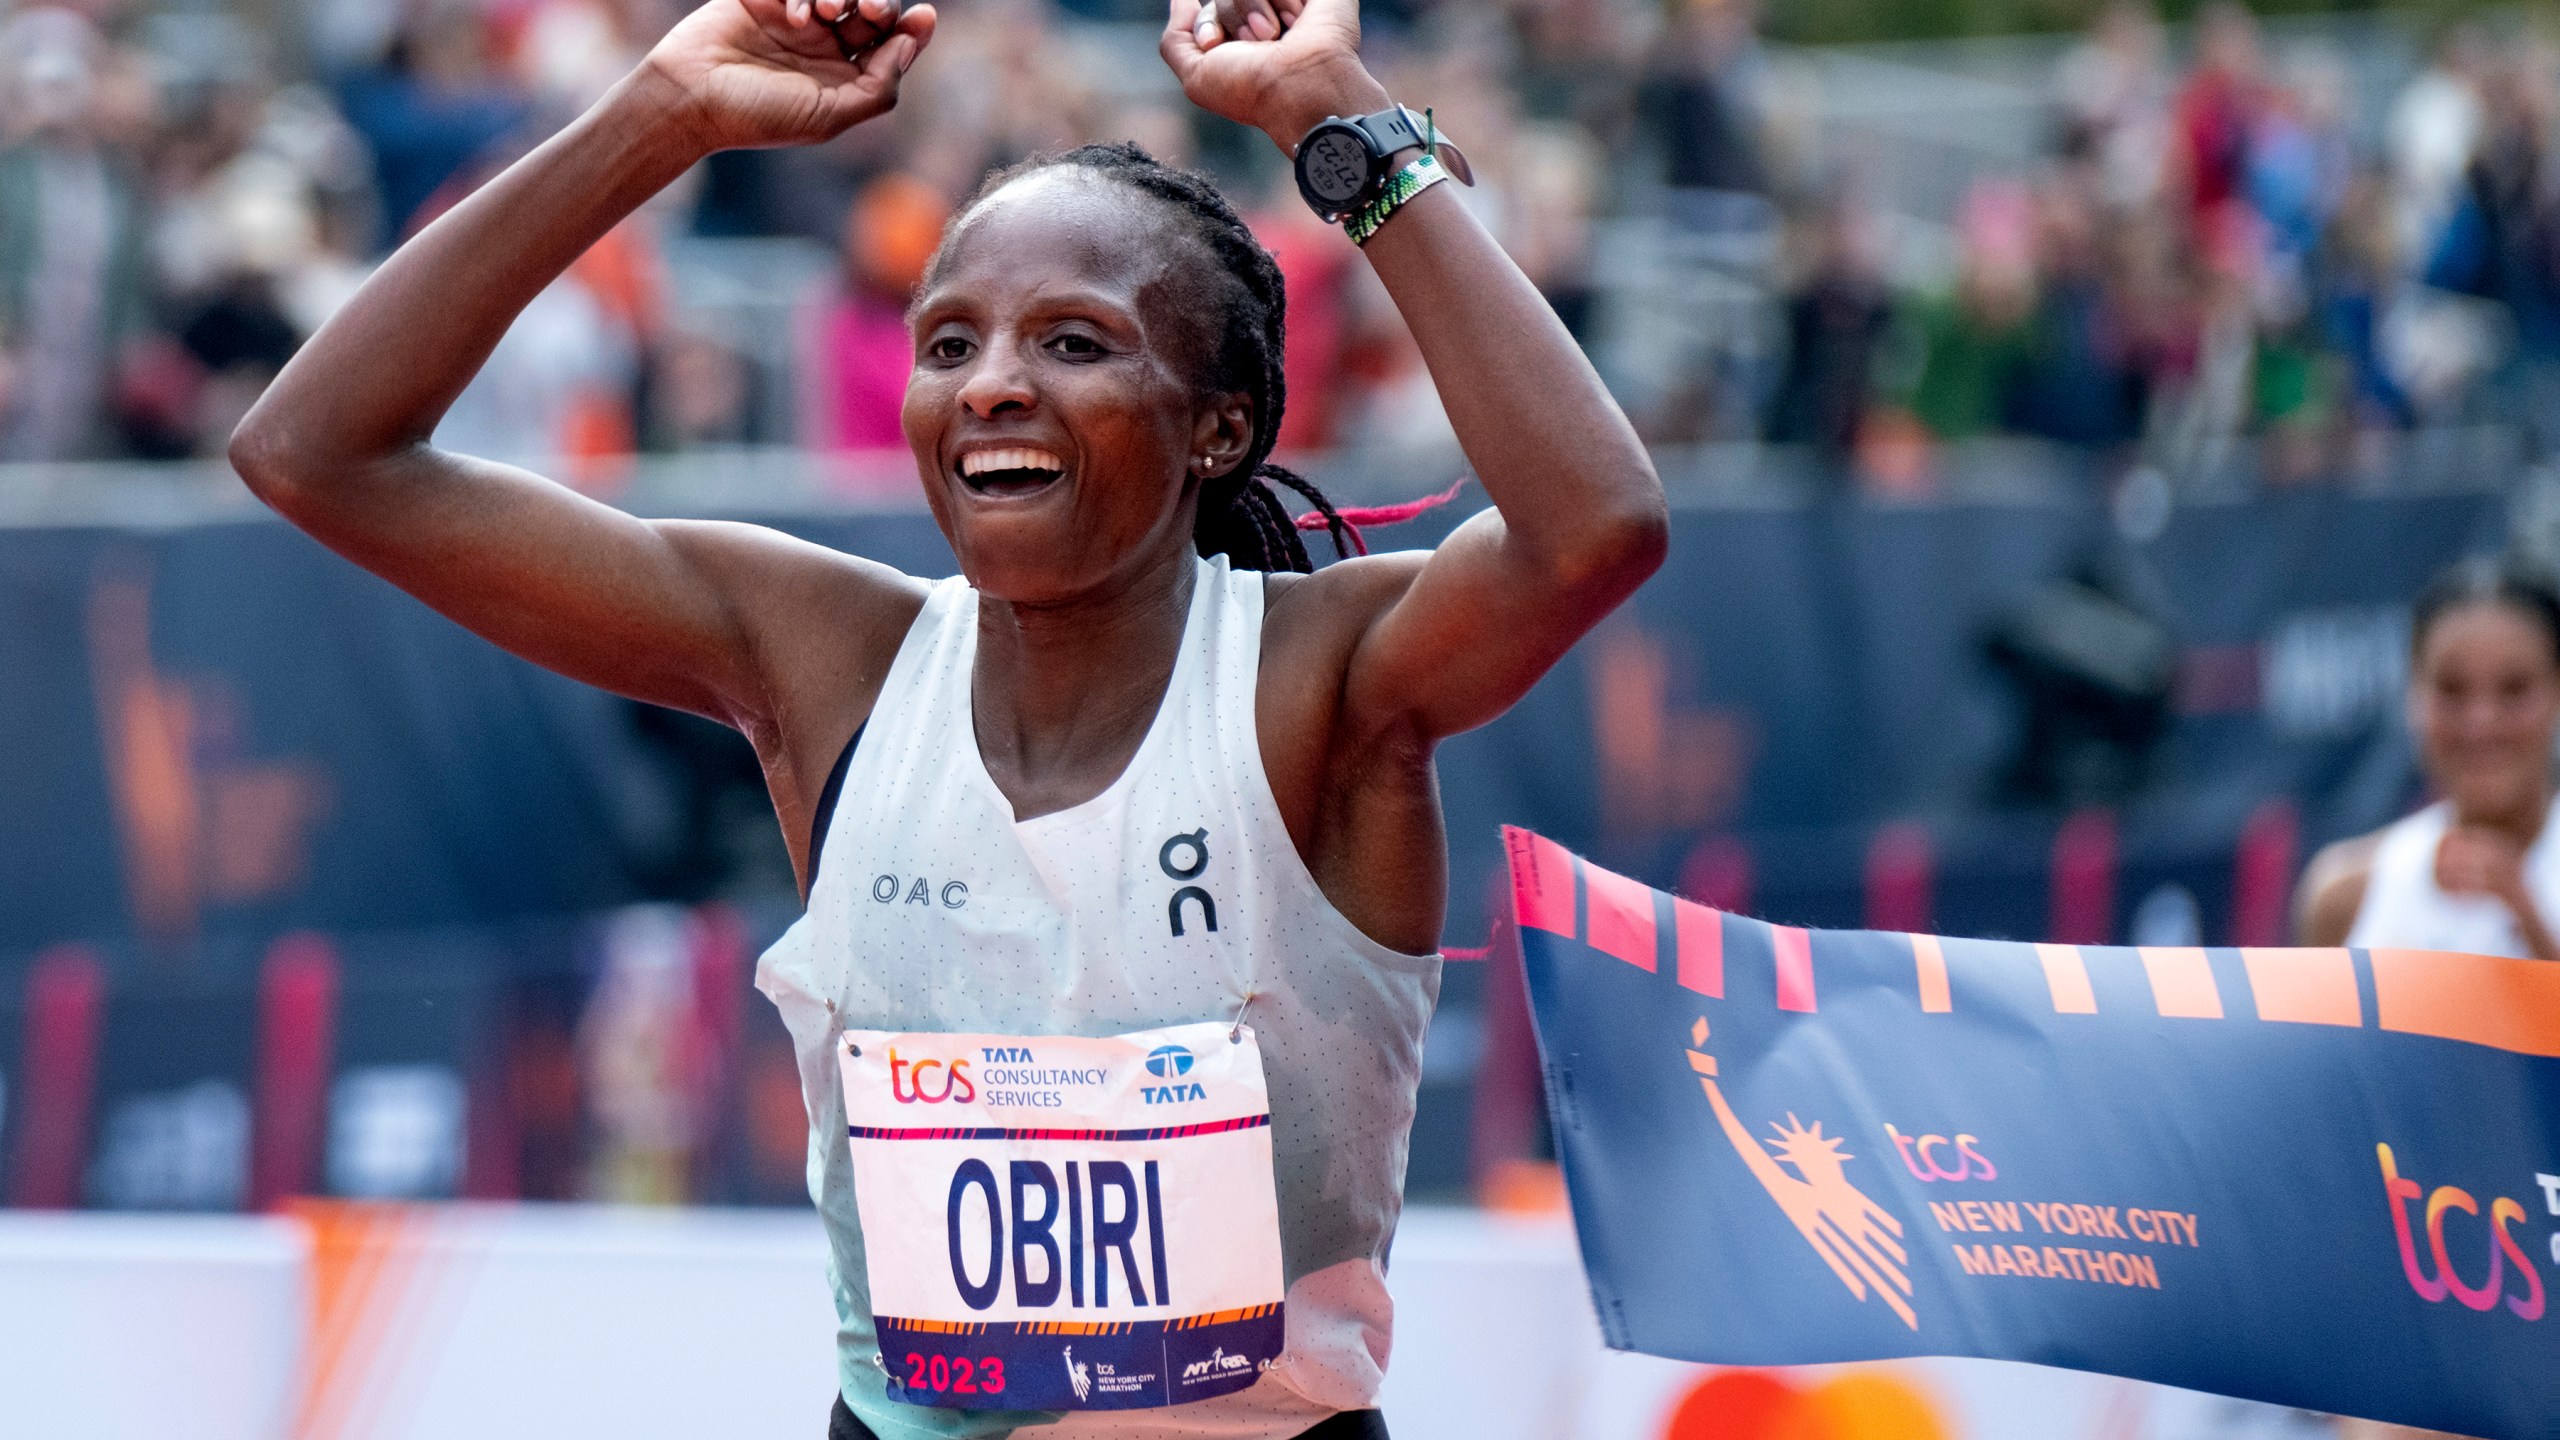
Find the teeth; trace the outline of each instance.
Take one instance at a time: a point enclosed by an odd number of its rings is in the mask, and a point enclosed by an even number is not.
[[[978,450],[963,456],[959,465],[965,477],[1003,470],[1039,470],[1063,472],[1063,464],[1056,455],[1043,449],[1027,447]]]

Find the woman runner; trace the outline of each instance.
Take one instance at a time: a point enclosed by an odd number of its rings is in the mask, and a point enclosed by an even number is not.
[[[2381,830],[2324,848],[2307,869],[2297,895],[2299,939],[2307,945],[2405,948],[2560,960],[2550,925],[2560,912],[2560,840],[2553,833],[2553,745],[2560,728],[2560,596],[2541,572],[2514,560],[2475,558],[2456,563],[2433,579],[2414,601],[2407,713],[2422,773],[2440,799]],[[2340,1440],[2457,1440],[2438,1432],[2341,1417]]]
[[[1397,1215],[1447,887],[1434,746],[1505,711],[1661,562],[1665,501],[1643,449],[1558,320],[1410,142],[1445,138],[1392,101],[1359,62],[1356,0],[1221,0],[1224,16],[1175,0],[1160,50],[1191,100],[1295,150],[1328,117],[1363,117],[1377,151],[1336,128],[1299,169],[1311,193],[1365,179],[1350,225],[1416,339],[1493,506],[1434,549],[1311,566],[1270,484],[1304,485],[1265,463],[1282,418],[1282,290],[1276,267],[1211,186],[1123,147],[1081,149],[1000,174],[955,217],[916,301],[903,427],[962,575],[936,585],[750,524],[640,520],[508,467],[434,449],[434,427],[520,309],[619,219],[715,149],[820,142],[886,110],[934,32],[932,8],[872,0],[710,0],[590,112],[410,240],[299,354],[238,431],[232,459],[259,497],[327,545],[515,654],[597,686],[733,724],[757,749],[809,906],[758,971],[798,1045],[840,1329],[834,1436],[1383,1436],[1374,1405],[1390,1344],[1384,1265]]]
[[[2414,603],[2408,717],[2422,771],[2441,799],[2379,831],[2329,846],[2309,865],[2299,891],[2299,931],[2305,944],[2397,947],[2560,960],[2552,928],[2560,910],[2560,837],[2553,832],[2553,746],[2560,723],[2560,597],[2540,573],[2513,560],[2475,559],[2457,563],[2430,582]]]

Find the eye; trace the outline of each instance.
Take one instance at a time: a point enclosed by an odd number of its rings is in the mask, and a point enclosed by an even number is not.
[[[1064,358],[1076,361],[1088,361],[1100,359],[1109,352],[1091,335],[1076,331],[1070,331],[1058,335],[1049,342],[1049,348]]]
[[[966,360],[975,348],[965,337],[946,334],[932,339],[926,347],[927,358],[939,363],[951,364]]]

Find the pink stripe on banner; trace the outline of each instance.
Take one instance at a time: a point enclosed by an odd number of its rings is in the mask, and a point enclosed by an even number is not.
[[[1909,937],[1913,944],[1918,995],[1923,1013],[1947,1013],[1951,1011],[1951,994],[1947,965],[1939,938],[1931,935],[1914,934]]]
[[[1803,929],[1790,927],[1771,927],[1775,963],[1777,1002],[1781,1010],[1810,1013],[1817,1010],[1809,933]]]
[[[2074,945],[2038,943],[2034,948],[2042,965],[2055,1012],[2069,1014],[2096,1014],[2097,1010],[2090,978],[2078,948]]]
[[[1718,911],[1675,897],[1672,902],[1675,924],[1677,981],[1684,987],[1715,999],[1724,997],[1724,971],[1722,937],[1722,916]]]
[[[1656,969],[1656,929],[1653,908],[1653,891],[1640,883],[1585,862],[1583,872],[1589,914],[1587,943],[1593,948],[1650,972]]]
[[[1505,826],[1504,841],[1512,856],[1513,896],[1516,923],[1525,928],[1536,928],[1571,938],[1575,935],[1574,865],[1572,855],[1554,842],[1520,828]]]

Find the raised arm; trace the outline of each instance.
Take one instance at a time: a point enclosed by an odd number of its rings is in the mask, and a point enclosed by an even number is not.
[[[769,772],[791,768],[776,739],[790,704],[775,678],[793,667],[779,654],[813,613],[832,617],[831,644],[856,649],[865,625],[895,629],[910,584],[892,573],[753,526],[639,520],[519,470],[434,449],[433,429],[525,305],[611,227],[683,170],[715,149],[823,140],[893,105],[899,79],[932,35],[930,7],[897,14],[894,0],[870,0],[855,14],[828,0],[713,0],[685,20],[592,111],[440,218],[402,248],[299,353],[241,425],[230,446],[235,467],[259,497],[319,540],[486,638],[534,662],[607,689],[733,722],[757,740]]]
[[[1274,604],[1339,603],[1370,612],[1346,673],[1342,707],[1355,732],[1394,727],[1427,742],[1483,724],[1503,712],[1661,564],[1668,540],[1662,487],[1632,427],[1542,296],[1444,184],[1409,201],[1363,249],[1415,338],[1469,462],[1494,503],[1426,556],[1390,555],[1329,567]],[[1285,152],[1327,115],[1361,116],[1408,97],[1391,97],[1359,62],[1356,0],[1231,0],[1209,13],[1195,0],[1175,0],[1160,50],[1196,104],[1267,132]]]

